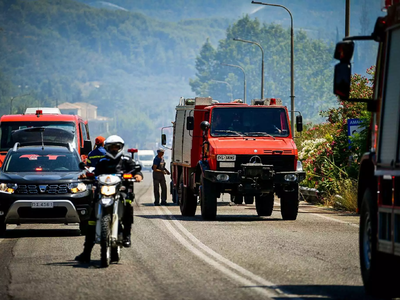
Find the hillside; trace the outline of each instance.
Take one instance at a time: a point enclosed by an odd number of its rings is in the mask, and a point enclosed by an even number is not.
[[[169,125],[174,116],[174,108],[180,96],[195,96],[188,81],[197,77],[196,59],[206,41],[216,48],[223,44],[229,28],[248,13],[248,17],[266,21],[274,26],[281,24],[285,31],[290,23],[287,12],[281,9],[260,7],[241,0],[222,1],[147,1],[141,0],[104,2],[100,1],[44,0],[31,1],[17,0],[5,0],[0,2],[0,53],[0,114],[8,113],[10,108],[10,97],[17,97],[13,104],[14,112],[22,112],[26,106],[39,105],[53,106],[65,102],[88,102],[98,106],[98,115],[114,118],[109,133],[118,133],[125,136],[132,143],[144,144],[150,141],[154,143],[159,140],[159,128]],[[335,1],[325,1],[323,6],[317,1],[275,1],[291,8],[294,16],[296,33],[306,34],[308,39],[319,37],[327,45],[336,40],[344,23],[344,6],[341,10]],[[258,79],[249,78],[250,97],[256,94]],[[281,58],[275,57],[270,59],[287,61],[289,51],[284,51]],[[359,11],[355,9],[351,24],[357,24]],[[319,67],[330,70],[331,62],[324,61]],[[364,0],[354,1],[351,4],[358,8]],[[360,59],[359,70],[363,70],[365,63]],[[285,38],[281,42],[287,47],[289,39]],[[371,15],[369,20],[373,27],[374,20]],[[287,31],[283,33],[278,25],[277,30],[287,36]],[[301,85],[302,76],[297,75],[300,81],[296,84]],[[253,70],[260,62],[254,61]],[[330,52],[321,55],[332,57]],[[304,64],[303,69],[311,69]],[[237,82],[236,90],[242,82]],[[331,49],[324,46],[319,49]],[[92,135],[97,133],[92,129]]]

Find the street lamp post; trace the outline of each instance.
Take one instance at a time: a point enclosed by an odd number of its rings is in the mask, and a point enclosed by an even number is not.
[[[241,69],[243,73],[244,79],[244,103],[246,103],[246,76],[244,68],[241,67],[241,66],[229,64],[221,63],[221,65],[235,67]]]
[[[13,97],[10,98],[10,114],[12,114],[12,110],[13,106],[12,108],[13,100],[15,100],[17,98],[29,95],[31,94],[29,93],[21,95],[20,95]]]
[[[225,84],[230,88],[231,94],[231,101],[233,101],[233,92],[232,87],[228,82],[224,81],[220,81],[211,79],[212,82],[221,83]]]
[[[350,0],[346,0],[345,17],[345,35],[347,38],[350,34]]]
[[[245,40],[238,38],[233,38],[234,41],[238,41],[242,42],[249,43],[257,45],[260,49],[262,53],[262,59],[261,76],[261,99],[264,99],[264,51],[262,47],[259,43],[252,41]]]
[[[291,20],[291,97],[290,95],[291,101],[291,122],[292,132],[293,136],[294,134],[295,125],[294,127],[295,112],[295,102],[294,97],[295,99],[294,90],[294,45],[293,22],[293,18],[292,14],[289,9],[282,5],[265,3],[256,1],[253,1],[250,3],[254,4],[258,4],[262,5],[280,7],[284,9],[289,13]]]

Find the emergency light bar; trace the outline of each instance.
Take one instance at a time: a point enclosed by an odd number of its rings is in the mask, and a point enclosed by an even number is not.
[[[399,3],[400,1],[398,0],[381,0],[381,9],[382,11],[386,11],[388,7],[392,6]]]
[[[267,106],[276,105],[282,106],[282,100],[279,98],[267,98],[263,99],[253,99],[251,102],[252,105],[263,105]]]

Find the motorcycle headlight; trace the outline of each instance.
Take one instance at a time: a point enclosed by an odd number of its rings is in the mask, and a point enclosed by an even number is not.
[[[14,191],[18,188],[17,184],[11,183],[0,183],[0,192],[11,194],[15,192]]]
[[[101,189],[100,193],[103,195],[109,196],[115,194],[116,192],[116,186],[102,186]]]
[[[86,184],[85,184],[81,182],[77,183],[74,183],[70,184],[70,189],[71,193],[78,193],[83,192],[87,190],[87,188]]]
[[[106,207],[107,207],[113,204],[113,199],[111,198],[101,198],[100,201],[101,205],[105,206]]]

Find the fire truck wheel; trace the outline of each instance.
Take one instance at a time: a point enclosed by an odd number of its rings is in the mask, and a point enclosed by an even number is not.
[[[206,220],[214,220],[216,219],[217,207],[217,198],[214,184],[210,181],[206,179],[202,176],[201,179],[201,189],[200,193],[201,209],[201,214],[203,219]]]
[[[242,204],[243,202],[243,196],[241,195],[231,195],[231,202],[234,202],[236,204]]]
[[[287,192],[283,191],[281,195],[281,213],[283,220],[296,220],[298,214],[299,200],[298,190],[298,186],[296,186],[294,190],[295,191]]]
[[[181,190],[181,196],[179,200],[180,210],[182,215],[185,216],[194,216],[196,211],[197,205],[197,198],[194,194],[190,188],[185,188],[183,185],[183,175],[181,175],[179,182],[179,186]]]
[[[399,266],[399,261],[391,259],[384,254],[377,251],[377,228],[378,224],[377,215],[377,198],[372,196],[377,194],[373,192],[369,189],[367,189],[364,194],[361,208],[359,238],[359,252],[361,272],[364,285],[367,293],[376,296],[399,297],[399,292],[396,283],[393,282],[393,272],[396,272]]]
[[[270,194],[265,194],[257,196],[255,196],[256,209],[258,216],[271,216],[272,212],[273,212],[274,198],[274,193],[268,193]]]
[[[177,204],[179,203],[178,194],[178,186],[175,188],[174,189],[173,182],[171,179],[170,186],[170,190],[172,195],[172,199],[173,203]]]
[[[254,196],[247,195],[245,196],[244,197],[245,204],[253,204],[254,202]]]

